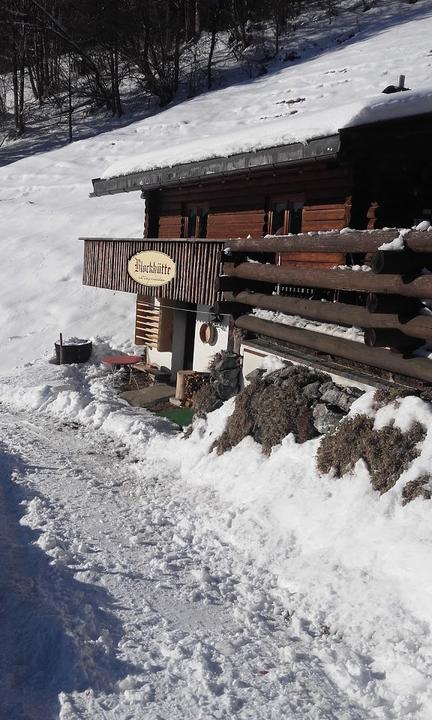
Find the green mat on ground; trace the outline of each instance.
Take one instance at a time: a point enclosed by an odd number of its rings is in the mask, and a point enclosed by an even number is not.
[[[182,427],[184,427],[191,424],[194,412],[191,408],[174,407],[170,409],[158,412],[157,415],[165,417],[175,423]]]

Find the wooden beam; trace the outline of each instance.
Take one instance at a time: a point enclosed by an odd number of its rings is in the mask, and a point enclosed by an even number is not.
[[[371,270],[377,274],[384,273],[391,274],[391,273],[404,275],[415,274],[419,274],[424,266],[430,264],[432,257],[421,253],[415,253],[409,251],[378,251],[372,255],[370,263]]]
[[[405,358],[398,354],[379,348],[372,348],[360,343],[308,330],[301,329],[269,321],[246,315],[237,319],[235,323],[237,327],[250,332],[305,347],[324,353],[410,377],[432,384],[432,361],[425,358]]]
[[[421,307],[420,301],[416,298],[409,298],[398,295],[381,295],[374,293],[368,293],[366,300],[366,308],[368,312],[380,314],[395,313],[402,317],[402,323],[416,315]],[[380,325],[373,325],[378,327]]]
[[[224,292],[224,299],[230,303],[241,304],[256,308],[293,315],[298,315],[304,318],[321,322],[328,322],[348,326],[363,328],[392,329],[400,331],[404,335],[425,340],[432,340],[432,317],[419,315],[405,321],[399,319],[398,314],[389,312],[372,314],[364,307],[336,302],[326,302],[271,295],[242,291],[236,294],[232,292]]]
[[[418,277],[408,282],[404,282],[401,276],[389,274],[378,275],[368,272],[337,269],[319,270],[290,269],[289,265],[283,266],[278,266],[267,264],[243,262],[237,265],[233,263],[225,263],[223,267],[223,273],[229,277],[244,278],[251,280],[304,287],[343,290],[354,292],[367,292],[387,294],[399,294],[407,297],[432,298],[432,275]]]
[[[423,344],[423,340],[405,335],[398,330],[388,329],[369,328],[365,330],[364,339],[365,344],[369,347],[378,347],[395,348],[403,352],[411,352]]]
[[[399,232],[395,230],[383,230],[363,231],[353,230],[342,234],[338,231],[328,232],[305,233],[291,236],[273,236],[260,239],[234,239],[226,240],[226,247],[235,252],[279,252],[300,251],[356,253],[376,253],[381,245],[390,242],[399,236]],[[404,236],[404,246],[413,252],[432,253],[432,232],[412,231]]]

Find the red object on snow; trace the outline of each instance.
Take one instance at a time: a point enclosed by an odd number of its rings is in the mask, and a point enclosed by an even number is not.
[[[133,355],[109,355],[101,358],[101,362],[109,365],[116,366],[126,366],[135,364],[141,362],[143,362],[143,358],[141,356]]]

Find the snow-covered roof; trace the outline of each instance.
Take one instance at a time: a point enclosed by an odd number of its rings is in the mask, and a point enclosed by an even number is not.
[[[414,5],[404,4],[398,13],[380,19],[379,14],[344,44],[316,52],[314,57],[286,66],[279,66],[266,76],[199,96],[119,131],[117,143],[118,160],[104,171],[101,181],[215,158],[227,158],[242,154],[298,144],[305,145],[314,139],[335,136],[343,128],[424,114],[432,112],[431,44],[432,24],[432,8],[427,0]],[[400,74],[406,75],[407,91],[388,95],[381,93],[386,86],[397,83]],[[99,180],[96,185],[96,195],[102,190],[104,183]],[[121,191],[139,188],[122,186]]]

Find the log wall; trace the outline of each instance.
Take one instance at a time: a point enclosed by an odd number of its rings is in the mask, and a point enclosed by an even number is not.
[[[258,239],[263,238],[270,230],[272,204],[276,199],[303,203],[302,229],[306,232],[317,230],[338,229],[349,225],[350,207],[351,175],[347,168],[339,164],[324,162],[315,162],[301,167],[279,168],[266,168],[248,175],[224,178],[218,181],[205,182],[172,188],[164,188],[159,191],[159,197],[155,211],[158,217],[158,237],[183,237],[185,207],[192,205],[199,207],[205,205],[208,209],[207,238],[252,237]],[[286,255],[280,257],[281,264],[289,262],[301,267],[321,267],[320,263],[339,263],[344,261],[342,254],[335,254],[333,258],[323,257],[319,252],[306,258]]]

